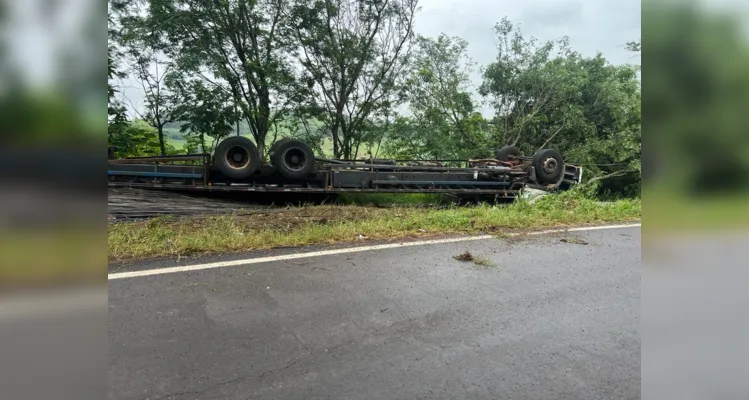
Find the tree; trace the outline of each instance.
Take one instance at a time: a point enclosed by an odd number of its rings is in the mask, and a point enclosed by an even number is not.
[[[581,164],[587,171],[588,183],[600,184],[600,190],[629,195],[638,195],[641,175],[641,96],[639,83],[637,79],[638,67],[626,65],[610,65],[600,56],[589,59],[581,60],[578,65],[586,74],[585,84],[579,88],[583,96],[572,105],[583,117],[581,123],[575,124],[587,135],[577,135],[567,131],[560,141],[560,146],[572,161]]]
[[[322,120],[332,135],[334,157],[354,158],[362,142],[367,138],[365,134],[367,125],[377,124],[392,108],[397,81],[408,61],[413,35],[413,26],[418,0],[296,0],[290,14],[292,23],[290,30],[299,47],[299,59],[306,72],[305,79],[309,88],[313,90],[310,109],[319,111],[318,118]]]
[[[409,119],[402,117],[396,121],[386,143],[386,151],[390,154],[398,154],[399,158],[417,154],[422,158],[435,159],[463,159],[487,154],[488,146],[488,124],[477,110],[470,78],[473,63],[468,56],[467,51],[468,42],[456,37],[449,37],[443,34],[436,38],[418,37],[408,77],[403,88],[403,97],[409,105],[409,110],[413,116]]]
[[[527,39],[505,18],[495,28],[499,41],[497,60],[486,67],[481,92],[491,99],[496,111],[497,142],[509,145],[517,145],[529,155],[542,148],[553,147],[561,150],[569,162],[583,164],[591,181],[613,185],[618,192],[639,190],[641,121],[640,104],[640,86],[636,75],[640,67],[629,65],[612,65],[600,54],[588,59],[571,50],[566,39],[540,43],[535,38]]]
[[[162,38],[169,46],[169,52],[181,69],[228,87],[251,131],[262,157],[265,152],[266,137],[270,128],[289,111],[291,105],[301,100],[303,95],[296,83],[294,65],[290,57],[290,49],[293,45],[286,34],[285,28],[288,24],[285,11],[290,5],[290,0],[146,0],[149,7],[149,26],[162,33]]]
[[[166,144],[164,134],[164,126],[177,120],[173,111],[176,106],[176,96],[169,82],[175,80],[170,77],[176,73],[174,63],[167,53],[169,48],[160,39],[159,34],[154,31],[154,27],[148,24],[148,19],[136,11],[121,17],[122,32],[120,36],[120,41],[124,48],[124,52],[129,62],[129,74],[140,84],[143,95],[143,111],[131,102],[132,109],[139,117],[157,130],[158,138],[161,151],[161,155],[166,155]]]
[[[571,91],[567,90],[576,84],[575,79],[580,77],[568,74],[575,71],[564,70],[563,65],[566,58],[577,56],[570,50],[567,38],[539,44],[536,38],[525,39],[522,33],[506,17],[493,28],[497,36],[497,46],[498,54],[496,60],[484,69],[484,81],[480,89],[482,95],[490,97],[496,112],[496,124],[499,133],[498,138],[502,145],[522,146],[533,140],[529,135],[539,133],[536,127],[540,124],[545,126],[547,139],[555,137],[569,124],[564,116],[552,119],[546,118],[556,110],[564,110],[561,114],[565,114]]]
[[[641,41],[639,38],[638,40],[629,42],[625,45],[626,49],[632,52],[639,53],[641,52]]]
[[[107,70],[108,84],[108,143],[110,146],[123,140],[122,136],[126,134],[127,123],[127,119],[125,107],[116,98],[117,90],[114,80],[118,78],[124,78],[125,74],[120,69],[119,60],[122,54],[117,47],[116,42],[119,32],[116,22],[115,14],[119,11],[120,4],[115,2],[110,1],[110,10],[108,14],[108,35],[110,39],[108,42],[108,66]]]
[[[217,143],[222,139],[229,136],[233,132],[236,122],[239,118],[238,111],[235,107],[232,96],[221,87],[215,86],[209,87],[200,79],[191,80],[183,79],[174,85],[179,88],[179,104],[174,111],[174,117],[182,123],[180,129],[181,133],[187,133],[195,139],[191,140],[188,136],[188,144],[195,148],[196,142],[200,144],[200,153],[212,153]],[[207,146],[205,136],[212,138],[211,144]],[[188,153],[192,150],[199,150],[189,148]]]
[[[135,60],[131,63],[131,73],[139,82],[143,91],[143,111],[139,111],[137,107],[131,104],[135,113],[143,120],[156,129],[158,138],[161,155],[166,155],[166,144],[164,134],[164,128],[167,124],[177,121],[177,117],[174,111],[177,106],[177,97],[169,83],[169,76],[173,71],[173,64],[169,61],[159,61],[157,53],[146,50],[133,55]]]
[[[145,121],[139,120],[124,123],[123,133],[110,138],[110,145],[115,147],[115,156],[122,157],[157,156],[160,152],[160,143],[159,143],[156,130]]]

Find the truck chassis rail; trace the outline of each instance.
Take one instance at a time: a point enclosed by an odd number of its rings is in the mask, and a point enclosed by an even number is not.
[[[141,188],[176,191],[215,192],[298,193],[435,193],[461,195],[491,195],[504,198],[515,198],[525,186],[548,191],[565,190],[581,181],[582,168],[567,164],[562,165],[563,171],[556,182],[539,184],[530,157],[521,157],[507,161],[488,159],[463,161],[466,167],[444,166],[454,164],[456,160],[389,160],[373,162],[365,160],[335,160],[316,157],[316,167],[312,173],[301,179],[290,179],[282,177],[273,165],[262,162],[258,169],[245,179],[230,179],[213,166],[209,154],[183,156],[166,156],[110,159],[108,163],[108,187],[113,188]]]

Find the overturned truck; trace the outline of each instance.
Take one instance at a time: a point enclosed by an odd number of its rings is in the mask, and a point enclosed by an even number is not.
[[[509,146],[496,150],[494,158],[459,160],[397,160],[385,159],[345,160],[316,157],[310,146],[301,140],[290,138],[280,139],[269,148],[267,162],[261,158],[255,144],[246,137],[234,136],[225,139],[218,144],[213,155],[206,154],[178,156],[126,158],[115,158],[110,147],[108,173],[109,187],[135,187],[155,189],[195,191],[239,191],[263,193],[319,193],[331,194],[349,192],[390,193],[444,193],[467,199],[476,198],[513,199],[529,188],[546,191],[565,190],[580,182],[583,168],[565,163],[561,154],[553,149],[543,149],[530,156],[524,155],[518,148]]]

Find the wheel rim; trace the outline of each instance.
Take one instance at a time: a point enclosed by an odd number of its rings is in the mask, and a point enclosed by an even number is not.
[[[235,169],[240,169],[245,167],[250,163],[250,158],[249,151],[243,147],[239,146],[231,146],[227,151],[225,157],[228,166]]]
[[[551,157],[545,159],[542,165],[543,170],[546,174],[551,175],[555,175],[558,170],[559,166],[557,160]]]
[[[293,148],[288,150],[284,153],[283,160],[284,167],[291,171],[297,172],[303,170],[306,165],[307,161],[307,157],[304,151],[297,148]]]

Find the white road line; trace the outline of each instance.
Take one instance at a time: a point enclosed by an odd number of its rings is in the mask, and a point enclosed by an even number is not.
[[[212,269],[254,264],[332,255],[398,248],[437,244],[452,243],[492,239],[492,235],[466,237],[395,243],[378,245],[354,247],[320,251],[255,258],[173,267],[108,274],[108,280],[124,279],[131,278]],[[635,224],[599,226],[556,229],[513,234],[509,236],[538,235],[556,233],[586,231],[623,228],[640,227],[640,223]]]

